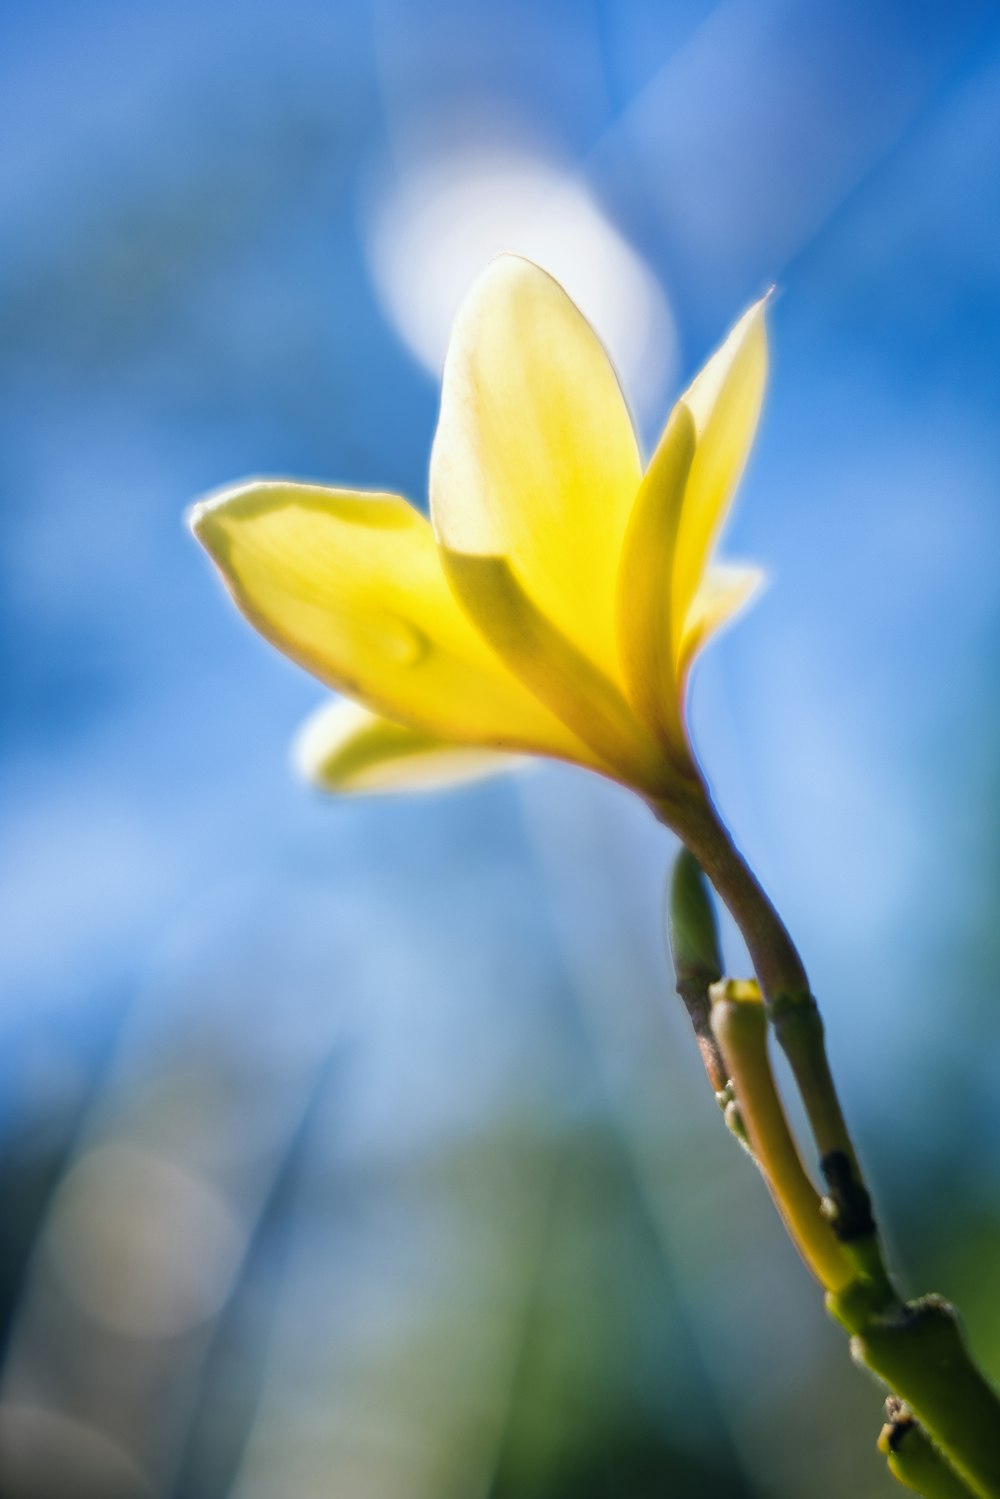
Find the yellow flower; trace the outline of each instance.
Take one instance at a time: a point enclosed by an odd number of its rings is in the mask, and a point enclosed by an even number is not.
[[[714,564],[713,547],[753,437],[767,375],[763,301],[752,306],[678,402],[645,473],[630,416],[608,357],[590,326],[559,285],[531,262],[506,254],[490,264],[459,312],[445,365],[440,416],[430,466],[430,521],[401,497],[274,480],[246,481],[196,504],[190,522],[247,618],[282,651],[348,699],[320,709],[299,739],[299,760],[311,778],[327,789],[363,791],[436,784],[490,771],[520,752],[572,761],[622,782],[662,805],[685,799],[700,786],[685,722],[685,694],[692,661],[707,639],[746,601],[760,579],[757,570]]]

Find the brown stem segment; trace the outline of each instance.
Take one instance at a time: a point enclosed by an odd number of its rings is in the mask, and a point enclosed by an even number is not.
[[[769,1003],[783,994],[796,1003],[812,1002],[805,968],[784,923],[730,837],[706,794],[695,794],[678,803],[650,803],[657,817],[677,832],[737,921],[753,962],[754,968]]]

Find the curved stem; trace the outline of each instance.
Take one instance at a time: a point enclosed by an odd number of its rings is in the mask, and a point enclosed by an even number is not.
[[[852,1280],[852,1267],[825,1220],[819,1195],[804,1169],[779,1099],[767,1055],[767,1020],[757,984],[729,983],[716,985],[712,993],[711,1026],[722,1053],[753,1154],[791,1238],[808,1267],[824,1287],[835,1292],[844,1290]]]
[[[971,1492],[980,1499],[1000,1499],[1000,1398],[973,1362],[953,1308],[937,1296],[903,1304],[886,1269],[867,1192],[827,1060],[822,1023],[802,963],[786,927],[725,830],[707,796],[687,795],[683,801],[649,803],[659,819],[677,832],[709,878],[741,929],[764,991],[768,1012],[792,1068],[820,1153],[820,1165],[827,1183],[826,1218],[856,1273],[845,1289],[827,1294],[828,1308],[851,1335],[852,1355],[903,1399]]]
[[[785,924],[731,838],[705,792],[699,789],[678,802],[649,802],[658,819],[676,832],[695,858],[740,927],[759,980],[769,1003],[782,994],[794,1000],[811,997],[805,968]]]
[[[831,1226],[854,1264],[886,1308],[899,1303],[881,1253],[869,1197],[827,1058],[823,1024],[801,959],[786,926],[735,845],[706,794],[693,796],[680,803],[650,803],[655,814],[678,834],[703,869],[740,928],[765,995],[769,1018],[790,1064],[815,1139],[828,1194],[827,1203]]]

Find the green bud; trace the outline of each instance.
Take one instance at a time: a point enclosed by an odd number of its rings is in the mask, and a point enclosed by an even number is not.
[[[721,977],[722,971],[717,920],[708,882],[695,858],[686,848],[682,848],[676,860],[670,885],[667,919],[670,946],[679,989],[684,980],[696,979],[705,991]]]
[[[697,862],[683,847],[676,860],[668,891],[665,919],[676,978],[676,989],[689,1015],[710,1083],[717,1096],[725,1089],[728,1080],[721,1053],[711,1031],[709,989],[721,976],[721,962],[715,913],[708,883]]]

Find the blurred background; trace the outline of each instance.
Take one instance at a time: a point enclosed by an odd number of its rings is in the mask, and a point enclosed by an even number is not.
[[[826,1012],[833,1058],[905,1285],[957,1299],[983,1364],[1000,1377],[1000,1013],[996,1002],[1000,881],[1000,6],[975,0],[495,0],[242,1],[2,0],[0,11],[0,467],[3,587],[0,1095],[0,1491],[5,1499],[597,1499],[604,1496],[877,1496],[894,1490],[873,1447],[881,1413],[709,1097],[661,947],[659,906],[671,841],[625,793],[567,768],[544,766],[447,796],[326,803],[294,782],[287,756],[293,730],[324,694],[239,620],[181,522],[193,496],[253,472],[399,490],[423,505],[442,351],[454,305],[489,254],[506,247],[534,255],[566,283],[611,348],[649,448],[677,391],[751,298],[776,282],[770,402],[725,550],[768,567],[769,593],[697,669],[695,735],[722,807],[798,937]]]

